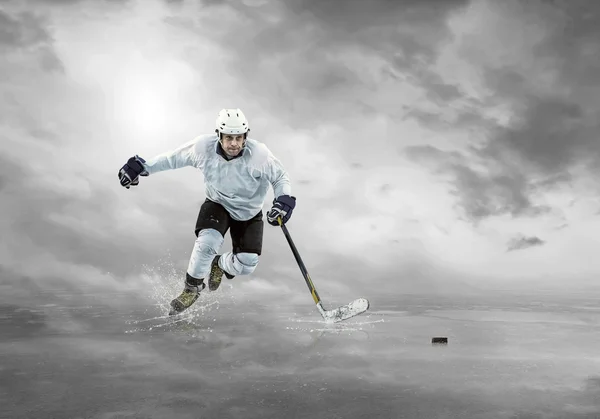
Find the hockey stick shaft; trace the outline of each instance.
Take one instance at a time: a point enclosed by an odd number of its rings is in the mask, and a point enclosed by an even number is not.
[[[293,241],[289,232],[287,228],[279,216],[277,219],[280,226],[290,247],[298,265],[301,271],[315,303],[318,305],[321,301],[308,272]]]

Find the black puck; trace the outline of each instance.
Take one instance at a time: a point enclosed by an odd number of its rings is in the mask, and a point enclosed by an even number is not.
[[[448,338],[446,337],[433,337],[431,341],[432,344],[435,345],[447,345],[448,343]]]

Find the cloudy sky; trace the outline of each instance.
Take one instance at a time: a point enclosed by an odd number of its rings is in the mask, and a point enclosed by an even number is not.
[[[202,174],[189,168],[144,178],[136,190],[125,190],[118,184],[117,171],[133,153],[148,158],[213,130],[215,116],[222,107],[241,107],[250,120],[253,138],[265,142],[289,170],[298,204],[289,228],[322,296],[335,292],[366,295],[372,292],[443,291],[509,284],[588,284],[600,271],[598,256],[600,141],[596,140],[599,122],[600,29],[597,2],[456,0],[344,2],[299,0],[191,1],[4,1],[0,2],[0,262],[4,287],[26,277],[40,286],[57,280],[80,286],[121,287],[139,283],[142,272],[165,264],[183,274],[194,241],[193,228],[204,191]],[[266,226],[263,260],[255,273],[257,286],[280,291],[306,287],[280,230]]]

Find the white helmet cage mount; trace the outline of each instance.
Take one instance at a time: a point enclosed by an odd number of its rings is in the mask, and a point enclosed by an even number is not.
[[[239,108],[231,109],[226,108],[221,110],[218,115],[216,121],[216,127],[215,131],[219,137],[220,142],[223,134],[236,135],[244,134],[244,140],[245,140],[249,131],[250,131],[248,122],[243,112]]]

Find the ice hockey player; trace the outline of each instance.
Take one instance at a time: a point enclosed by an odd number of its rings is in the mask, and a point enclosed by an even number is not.
[[[285,224],[291,216],[297,200],[292,195],[289,176],[282,164],[264,144],[248,137],[249,125],[244,113],[239,109],[223,109],[217,114],[215,134],[201,135],[173,150],[159,155],[147,161],[137,155],[131,157],[118,173],[120,184],[128,189],[139,184],[139,177],[190,166],[198,169],[203,173],[206,199],[200,208],[195,227],[196,238],[188,265],[182,293],[171,301],[171,315],[180,313],[189,308],[198,298],[200,293],[206,286],[203,280],[208,277],[209,290],[214,291],[219,287],[224,273],[229,280],[238,275],[249,275],[256,269],[262,249],[263,235],[263,215],[262,208],[270,185],[273,189],[274,197],[272,208],[267,212],[267,222],[277,227],[279,216]],[[232,250],[219,254],[225,235],[229,229],[232,242]]]

